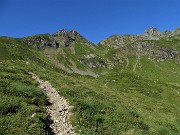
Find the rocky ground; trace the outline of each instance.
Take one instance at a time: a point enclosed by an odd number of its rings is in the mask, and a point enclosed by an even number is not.
[[[51,125],[50,123],[50,128],[51,128],[53,133],[56,135],[77,135],[74,130],[73,126],[70,123],[69,118],[71,114],[70,110],[74,107],[72,106],[70,106],[67,101],[66,101],[64,97],[61,97],[58,93],[55,88],[53,88],[49,82],[39,79],[39,77],[33,73],[29,72],[28,72],[32,77],[32,79],[36,80],[39,84],[39,86],[43,91],[45,95],[46,95],[48,100],[48,101],[52,104],[46,107],[47,112],[50,116],[50,118],[52,121]]]

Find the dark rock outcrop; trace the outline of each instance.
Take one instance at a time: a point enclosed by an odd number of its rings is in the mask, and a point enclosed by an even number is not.
[[[83,40],[83,38],[77,31],[73,30],[69,32],[66,30],[61,30],[57,32],[52,35],[52,37],[56,42],[61,43],[59,44],[65,47],[73,45],[72,44],[72,42],[73,42],[77,39],[82,38]]]
[[[33,47],[36,48],[41,49],[45,47],[58,48],[61,46],[66,47],[71,46],[74,41],[78,39],[86,39],[80,35],[77,31],[73,30],[69,32],[67,30],[63,29],[63,30],[58,31],[55,33],[51,35],[49,34],[41,34],[28,37],[25,37],[23,40],[23,42],[27,43],[28,45]]]

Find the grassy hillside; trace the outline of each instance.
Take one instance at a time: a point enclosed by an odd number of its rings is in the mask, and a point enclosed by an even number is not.
[[[22,61],[1,60],[0,71],[0,96],[1,100],[0,105],[0,134],[45,134],[47,133],[46,129],[48,118],[46,113],[44,109],[43,108],[47,103],[46,99],[41,90],[38,88],[36,83],[32,81],[30,77],[27,75],[27,71],[28,67],[25,65],[26,63]],[[35,115],[33,118],[33,114]]]
[[[48,118],[46,113],[43,108],[47,103],[46,99],[41,90],[37,87],[37,83],[31,80],[31,78],[27,74],[28,70],[29,70],[33,67],[30,63],[30,61],[34,61],[36,63],[41,62],[42,66],[45,63],[40,58],[39,53],[31,49],[26,46],[20,45],[20,41],[18,40],[6,38],[0,38],[0,52],[1,50],[0,57],[0,96],[1,100],[0,105],[0,134],[47,134],[47,130],[46,130]],[[33,113],[36,116],[32,117]],[[37,54],[39,57],[36,57]]]
[[[162,61],[144,56],[137,57],[136,55],[130,55],[126,56],[124,53],[117,56],[117,52],[114,48],[102,46],[92,47],[86,46],[78,42],[71,48],[64,48],[62,54],[60,50],[49,49],[49,53],[47,54],[48,49],[45,51],[38,51],[27,46],[18,39],[13,39],[2,37],[0,41],[0,96],[1,100],[0,105],[0,134],[32,134],[48,134],[48,117],[43,107],[48,104],[45,97],[42,92],[37,86],[36,82],[32,81],[30,77],[27,73],[29,71],[36,73],[41,79],[48,80],[57,89],[60,94],[69,100],[70,104],[74,106],[73,114],[71,120],[77,132],[83,135],[120,135],[179,135],[180,133],[180,83],[180,67],[173,59],[169,59]],[[101,67],[93,70],[100,74],[100,78],[95,78],[67,73],[56,67],[51,63],[51,59],[56,58],[61,62],[68,67],[72,65],[70,59],[75,63],[77,67],[83,70],[91,69],[85,65],[80,64],[78,61],[88,54],[95,54],[99,57],[104,58],[103,61],[113,63],[119,58],[121,63],[110,68],[106,68]],[[50,53],[52,50],[52,56]],[[49,59],[49,55],[52,57]]]

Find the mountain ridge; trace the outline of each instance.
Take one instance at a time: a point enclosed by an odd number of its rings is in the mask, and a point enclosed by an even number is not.
[[[152,59],[155,58],[160,61],[164,61],[166,59],[175,59],[175,61],[179,63],[180,52],[178,48],[179,46],[176,42],[178,43],[178,37],[180,36],[178,28],[171,32],[160,32],[155,28],[151,27],[145,31],[143,35],[138,34],[136,35],[129,35],[127,34],[123,36],[117,35],[113,35],[107,38],[100,42],[96,45],[92,43],[85,38],[79,33],[75,30],[68,31],[64,29],[56,32],[52,34],[40,34],[23,38],[18,38],[22,43],[34,48],[42,50],[52,63],[54,65],[70,73],[75,73],[83,75],[87,75],[95,77],[99,76],[95,69],[112,68],[126,61],[126,57],[131,56],[147,56]],[[108,53],[103,55],[102,56],[104,49],[111,50],[114,52],[115,57],[111,58],[109,56],[105,58]],[[174,41],[176,43],[172,46],[168,45],[170,43],[171,45]],[[92,57],[86,57],[88,56],[94,56]]]
[[[55,45],[55,42],[57,42],[57,40],[61,41],[61,45],[68,46],[76,39],[77,40],[79,38],[86,40],[90,42],[90,41],[81,35],[78,31],[74,29],[69,31],[65,29],[62,29],[57,31],[52,34],[47,33],[43,34],[35,34],[31,36],[22,37],[17,39],[26,39],[34,37],[38,37],[39,36],[40,38],[44,36],[49,39],[45,39],[54,42],[50,44]],[[171,38],[169,37],[180,35],[180,28],[176,28],[176,29],[171,31],[167,30],[165,30],[161,32],[157,29],[153,27],[150,27],[144,31],[144,34],[131,34],[117,35],[119,34],[109,36],[109,37],[102,40],[97,43],[97,45],[101,43],[103,41],[107,39],[115,36],[118,37],[126,37],[128,36],[133,38],[137,38],[139,40],[159,40],[159,38]],[[3,37],[8,37],[6,36],[0,36]]]
[[[149,30],[144,38],[139,35],[112,36],[104,41],[96,45],[85,39],[75,32],[71,32],[61,31],[58,35],[58,32],[53,36],[49,34],[44,34],[21,38],[0,37],[0,96],[1,100],[0,105],[0,134],[4,135],[9,134],[17,135],[22,134],[38,134],[47,135],[52,133],[52,121],[49,114],[46,113],[45,107],[51,105],[39,87],[39,84],[31,79],[30,72],[35,74],[40,78],[49,82],[56,91],[62,96],[75,108],[71,109],[73,114],[70,119],[76,133],[82,135],[86,134],[121,135],[150,135],[154,134],[163,135],[180,135],[180,129],[179,124],[180,118],[180,100],[179,96],[180,68],[180,39],[178,30],[172,33],[164,32],[169,36],[163,36],[154,30]]]

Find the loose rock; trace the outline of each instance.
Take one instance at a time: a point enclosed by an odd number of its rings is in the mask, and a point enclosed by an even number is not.
[[[46,95],[48,100],[51,104],[52,105],[47,106],[46,109],[49,115],[51,120],[52,120],[52,124],[49,126],[52,128],[52,132],[56,135],[77,135],[77,132],[76,134],[73,127],[70,123],[68,118],[69,118],[71,114],[70,111],[73,107],[74,106],[70,106],[66,100],[64,99],[66,98],[61,97],[58,93],[55,88],[54,89],[48,81],[41,80],[38,76],[31,72],[28,72],[28,74],[32,76],[32,79],[37,81],[39,84],[39,86],[38,87],[42,89],[44,94]]]

